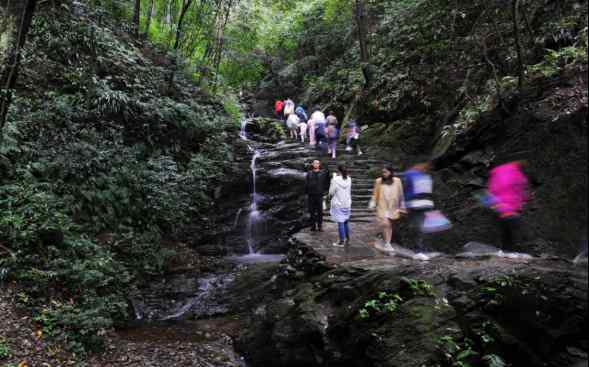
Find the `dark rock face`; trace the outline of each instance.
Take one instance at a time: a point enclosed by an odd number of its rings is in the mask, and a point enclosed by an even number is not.
[[[257,178],[256,183],[258,206],[260,217],[254,228],[254,246],[257,251],[267,254],[283,254],[287,252],[288,245],[285,239],[305,226],[307,222],[306,198],[304,194],[304,185],[307,168],[317,155],[315,151],[309,149],[298,143],[288,143],[282,140],[284,132],[278,120],[259,118],[251,120],[247,127],[248,138],[253,139],[239,143],[238,156],[230,177],[226,177],[219,190],[216,209],[211,215],[212,227],[205,229],[195,229],[193,242],[197,252],[206,255],[243,254],[248,253],[248,229],[250,219],[253,185],[251,166],[254,151],[261,153],[256,161]]]
[[[518,248],[510,249],[536,254],[547,253],[574,257],[580,250],[580,243],[587,235],[587,210],[588,192],[587,107],[573,98],[563,99],[563,95],[574,95],[579,88],[587,88],[586,76],[570,80],[565,78],[535,85],[520,98],[519,105],[511,103],[507,111],[501,108],[481,114],[479,121],[472,126],[462,129],[449,129],[444,137],[439,137],[432,155],[435,159],[434,192],[436,203],[453,222],[454,226],[451,231],[425,241],[429,247],[436,250],[453,253],[469,241],[476,241],[500,246],[500,236],[493,212],[481,206],[473,196],[475,192],[485,189],[489,170],[497,165],[516,160],[528,162],[524,170],[530,180],[530,201],[524,210]],[[403,237],[403,241],[407,247],[411,247],[413,238]],[[404,235],[408,232],[402,229]]]
[[[510,365],[536,367],[569,367],[586,360],[589,341],[584,331],[587,326],[587,269],[556,260],[537,260],[527,263],[517,263],[497,259],[486,261],[469,261],[441,260],[431,264],[399,264],[376,268],[343,266],[333,270],[307,273],[300,277],[296,286],[285,290],[280,297],[265,301],[250,313],[249,325],[243,329],[239,344],[241,350],[250,360],[253,366],[294,367],[336,366],[340,367],[396,367],[451,366],[459,360],[456,352],[447,352],[456,344],[461,350],[472,349],[473,355],[460,361],[476,366],[487,365],[484,359],[498,356]],[[398,295],[401,299],[395,309],[362,318],[360,312],[370,300],[378,299],[380,291]],[[316,264],[316,257],[299,253],[297,271],[305,268],[300,260],[306,257],[312,259],[308,264]],[[415,285],[418,280],[431,285],[431,291],[424,291]]]

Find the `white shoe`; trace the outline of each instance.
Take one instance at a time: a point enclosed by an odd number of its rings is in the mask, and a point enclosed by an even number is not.
[[[354,151],[353,150],[353,148],[351,147],[346,147],[345,151],[346,150],[348,152]]]
[[[391,252],[395,252],[395,250],[391,245],[390,243],[386,243],[384,244],[380,241],[375,245],[376,249],[380,250],[380,251],[389,253]]]
[[[391,253],[396,251],[392,246],[390,243],[388,243],[384,245],[385,251],[386,252]]]
[[[362,156],[363,154],[363,152],[359,151],[358,154],[358,156]]]
[[[345,243],[343,242],[335,242],[331,245],[334,247],[343,248],[345,247]]]

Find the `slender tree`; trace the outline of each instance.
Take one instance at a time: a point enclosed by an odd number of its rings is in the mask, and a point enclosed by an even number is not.
[[[134,0],[133,16],[132,20],[133,34],[135,37],[139,37],[140,23],[140,22],[141,0]]]
[[[174,44],[173,48],[174,50],[178,50],[179,48],[182,36],[184,19],[193,2],[193,0],[183,0],[182,2],[182,6],[176,29],[176,35]]]
[[[25,43],[27,34],[30,27],[36,6],[37,0],[0,0],[0,109],[0,141],[2,138],[2,133],[13,94],[13,90],[16,84],[21,56],[22,49]]]
[[[148,5],[148,10],[146,19],[145,30],[145,38],[148,38],[152,20],[155,5],[155,1],[154,0],[150,0],[149,7]]]
[[[366,16],[366,9],[364,0],[356,0],[355,5],[355,15],[358,31],[358,36],[360,48],[360,54],[362,66],[362,70],[365,78],[366,86],[369,87],[372,83],[372,75],[370,65],[370,57],[368,41],[368,28]]]
[[[512,0],[512,12],[513,24],[515,43],[517,53],[518,71],[518,90],[521,92],[523,86],[524,78],[524,67],[523,52],[521,43],[521,39],[519,23],[520,16],[519,14],[520,0]]]

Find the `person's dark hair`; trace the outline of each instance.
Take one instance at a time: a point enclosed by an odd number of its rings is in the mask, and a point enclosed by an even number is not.
[[[391,176],[387,178],[383,176],[382,178],[382,182],[385,184],[389,185],[393,183],[394,181],[394,173],[395,175],[394,169],[390,166],[385,166],[384,169],[385,169],[390,172],[391,172]]]
[[[349,175],[348,171],[346,167],[342,165],[339,165],[338,168],[338,170],[342,176],[344,180],[348,180],[346,179],[350,176]]]
[[[331,110],[329,111],[329,115],[331,115],[335,116],[335,112]]]

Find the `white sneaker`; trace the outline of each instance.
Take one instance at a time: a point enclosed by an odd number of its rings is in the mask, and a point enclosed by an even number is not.
[[[348,146],[345,150],[348,152],[354,151],[353,150],[353,148]]]
[[[377,249],[383,252],[393,252],[395,251],[393,247],[392,247],[390,243],[383,243],[379,241],[378,241],[375,246],[376,248]]]
[[[362,156],[363,154],[363,152],[359,151],[358,154],[358,156]]]
[[[331,245],[333,245],[333,247],[343,248],[345,247],[345,243],[343,242],[335,242]]]
[[[385,251],[386,252],[390,252],[388,253],[395,252],[395,250],[390,243],[388,243],[384,245]]]

